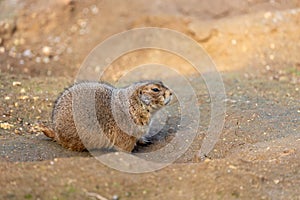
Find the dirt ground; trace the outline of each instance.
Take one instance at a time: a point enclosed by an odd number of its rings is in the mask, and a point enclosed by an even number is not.
[[[0,102],[0,199],[175,199],[300,199],[300,56],[300,2],[296,0],[287,1],[281,0],[268,1],[264,0],[233,1],[221,0],[206,1],[196,0],[156,0],[151,2],[144,0],[89,0],[83,1],[61,0],[50,1],[38,0],[0,0]],[[195,159],[207,130],[209,116],[211,115],[210,98],[204,82],[198,83],[196,92],[202,117],[196,138],[184,155],[167,167],[151,173],[135,174],[125,173],[109,168],[91,156],[90,152],[73,152],[63,148],[36,130],[37,122],[49,123],[54,101],[63,89],[73,83],[80,67],[85,58],[94,47],[111,35],[134,28],[149,27],[149,26],[173,29],[185,34],[201,44],[214,61],[222,76],[226,91],[226,114],[224,127],[216,145],[204,161]],[[113,82],[122,76],[121,71],[126,67],[149,63],[159,63],[176,68],[183,74],[188,74],[192,79],[195,75],[186,61],[179,57],[163,51],[144,50],[127,54],[112,63],[112,71],[108,71],[105,77],[106,81]],[[138,146],[133,153],[148,152],[160,148],[170,141],[165,137],[148,146]],[[162,129],[161,134],[166,135],[177,122],[175,118],[170,123],[169,129]],[[146,71],[138,76],[143,79],[151,77]],[[172,83],[179,81],[171,78]]]

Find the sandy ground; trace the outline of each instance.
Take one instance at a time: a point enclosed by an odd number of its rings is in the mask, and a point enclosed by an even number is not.
[[[138,0],[98,1],[37,1],[33,0],[21,1],[9,1],[1,0],[0,5],[1,10],[0,17],[0,126],[0,199],[300,199],[298,187],[300,183],[300,100],[299,90],[300,86],[300,1],[265,1],[261,0],[237,1],[216,0],[211,2],[192,0],[187,2],[180,0],[155,1],[151,2]],[[158,50],[148,50],[132,52],[123,56],[111,64],[112,71],[107,71],[103,79],[112,83],[121,77],[123,69],[147,63],[159,63],[173,67],[185,75],[190,76],[190,80],[195,84],[201,116],[196,138],[188,150],[174,163],[163,169],[151,173],[131,174],[117,171],[106,166],[91,156],[89,152],[74,152],[64,149],[37,131],[34,125],[38,122],[49,123],[54,101],[63,89],[73,83],[83,60],[94,47],[108,37],[121,31],[149,26],[168,28],[184,33],[202,45],[214,61],[223,78],[226,91],[226,114],[224,127],[215,148],[207,156],[205,160],[194,159],[207,132],[208,120],[211,113],[209,94],[203,81],[193,81],[196,72],[192,70],[190,64],[176,55]],[[133,154],[156,150],[167,144],[171,138],[163,137],[148,146],[137,146]],[[174,133],[177,122],[175,118],[169,121],[169,126],[159,132],[162,136]],[[151,70],[137,76],[143,79],[153,78],[161,73]],[[170,82],[181,85],[176,78],[166,75]],[[192,127],[182,127],[187,131]]]

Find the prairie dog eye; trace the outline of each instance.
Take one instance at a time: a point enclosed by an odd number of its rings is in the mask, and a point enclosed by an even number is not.
[[[151,88],[151,90],[155,92],[158,92],[161,91],[157,88]]]

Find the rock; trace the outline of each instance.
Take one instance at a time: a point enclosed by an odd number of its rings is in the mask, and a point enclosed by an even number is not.
[[[0,53],[5,53],[5,47],[0,47]]]
[[[52,48],[48,46],[44,46],[42,49],[42,53],[46,56],[50,56],[52,52]]]
[[[24,58],[25,57],[27,57],[31,58],[33,56],[31,50],[30,49],[26,49],[23,53]]]
[[[19,45],[19,39],[15,39],[13,42],[14,45],[17,46]]]
[[[11,129],[13,126],[14,125],[7,123],[9,122],[3,122],[5,123],[0,123],[0,128],[7,130]]]
[[[50,62],[50,58],[48,56],[43,58],[43,63],[47,64],[48,63]]]
[[[99,11],[99,10],[97,6],[96,5],[92,5],[90,9],[91,9],[91,11],[95,16]]]
[[[22,92],[22,94],[26,93],[26,91],[23,87],[20,91],[21,94]]]
[[[40,98],[38,96],[34,96],[33,99],[35,101],[36,101]]]
[[[17,81],[14,81],[13,84],[13,86],[21,86],[21,82]]]

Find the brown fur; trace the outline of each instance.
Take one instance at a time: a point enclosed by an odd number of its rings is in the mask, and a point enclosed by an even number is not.
[[[115,88],[107,84],[95,82],[84,82],[76,84],[65,90],[57,100],[55,104],[52,116],[53,128],[41,126],[41,130],[47,136],[53,139],[66,148],[77,151],[81,151],[87,149],[114,147],[124,151],[131,152],[136,144],[137,140],[141,138],[145,133],[145,129],[151,120],[151,115],[169,102],[171,98],[172,94],[169,89],[164,86],[160,81],[147,81],[136,83],[124,88]]]

